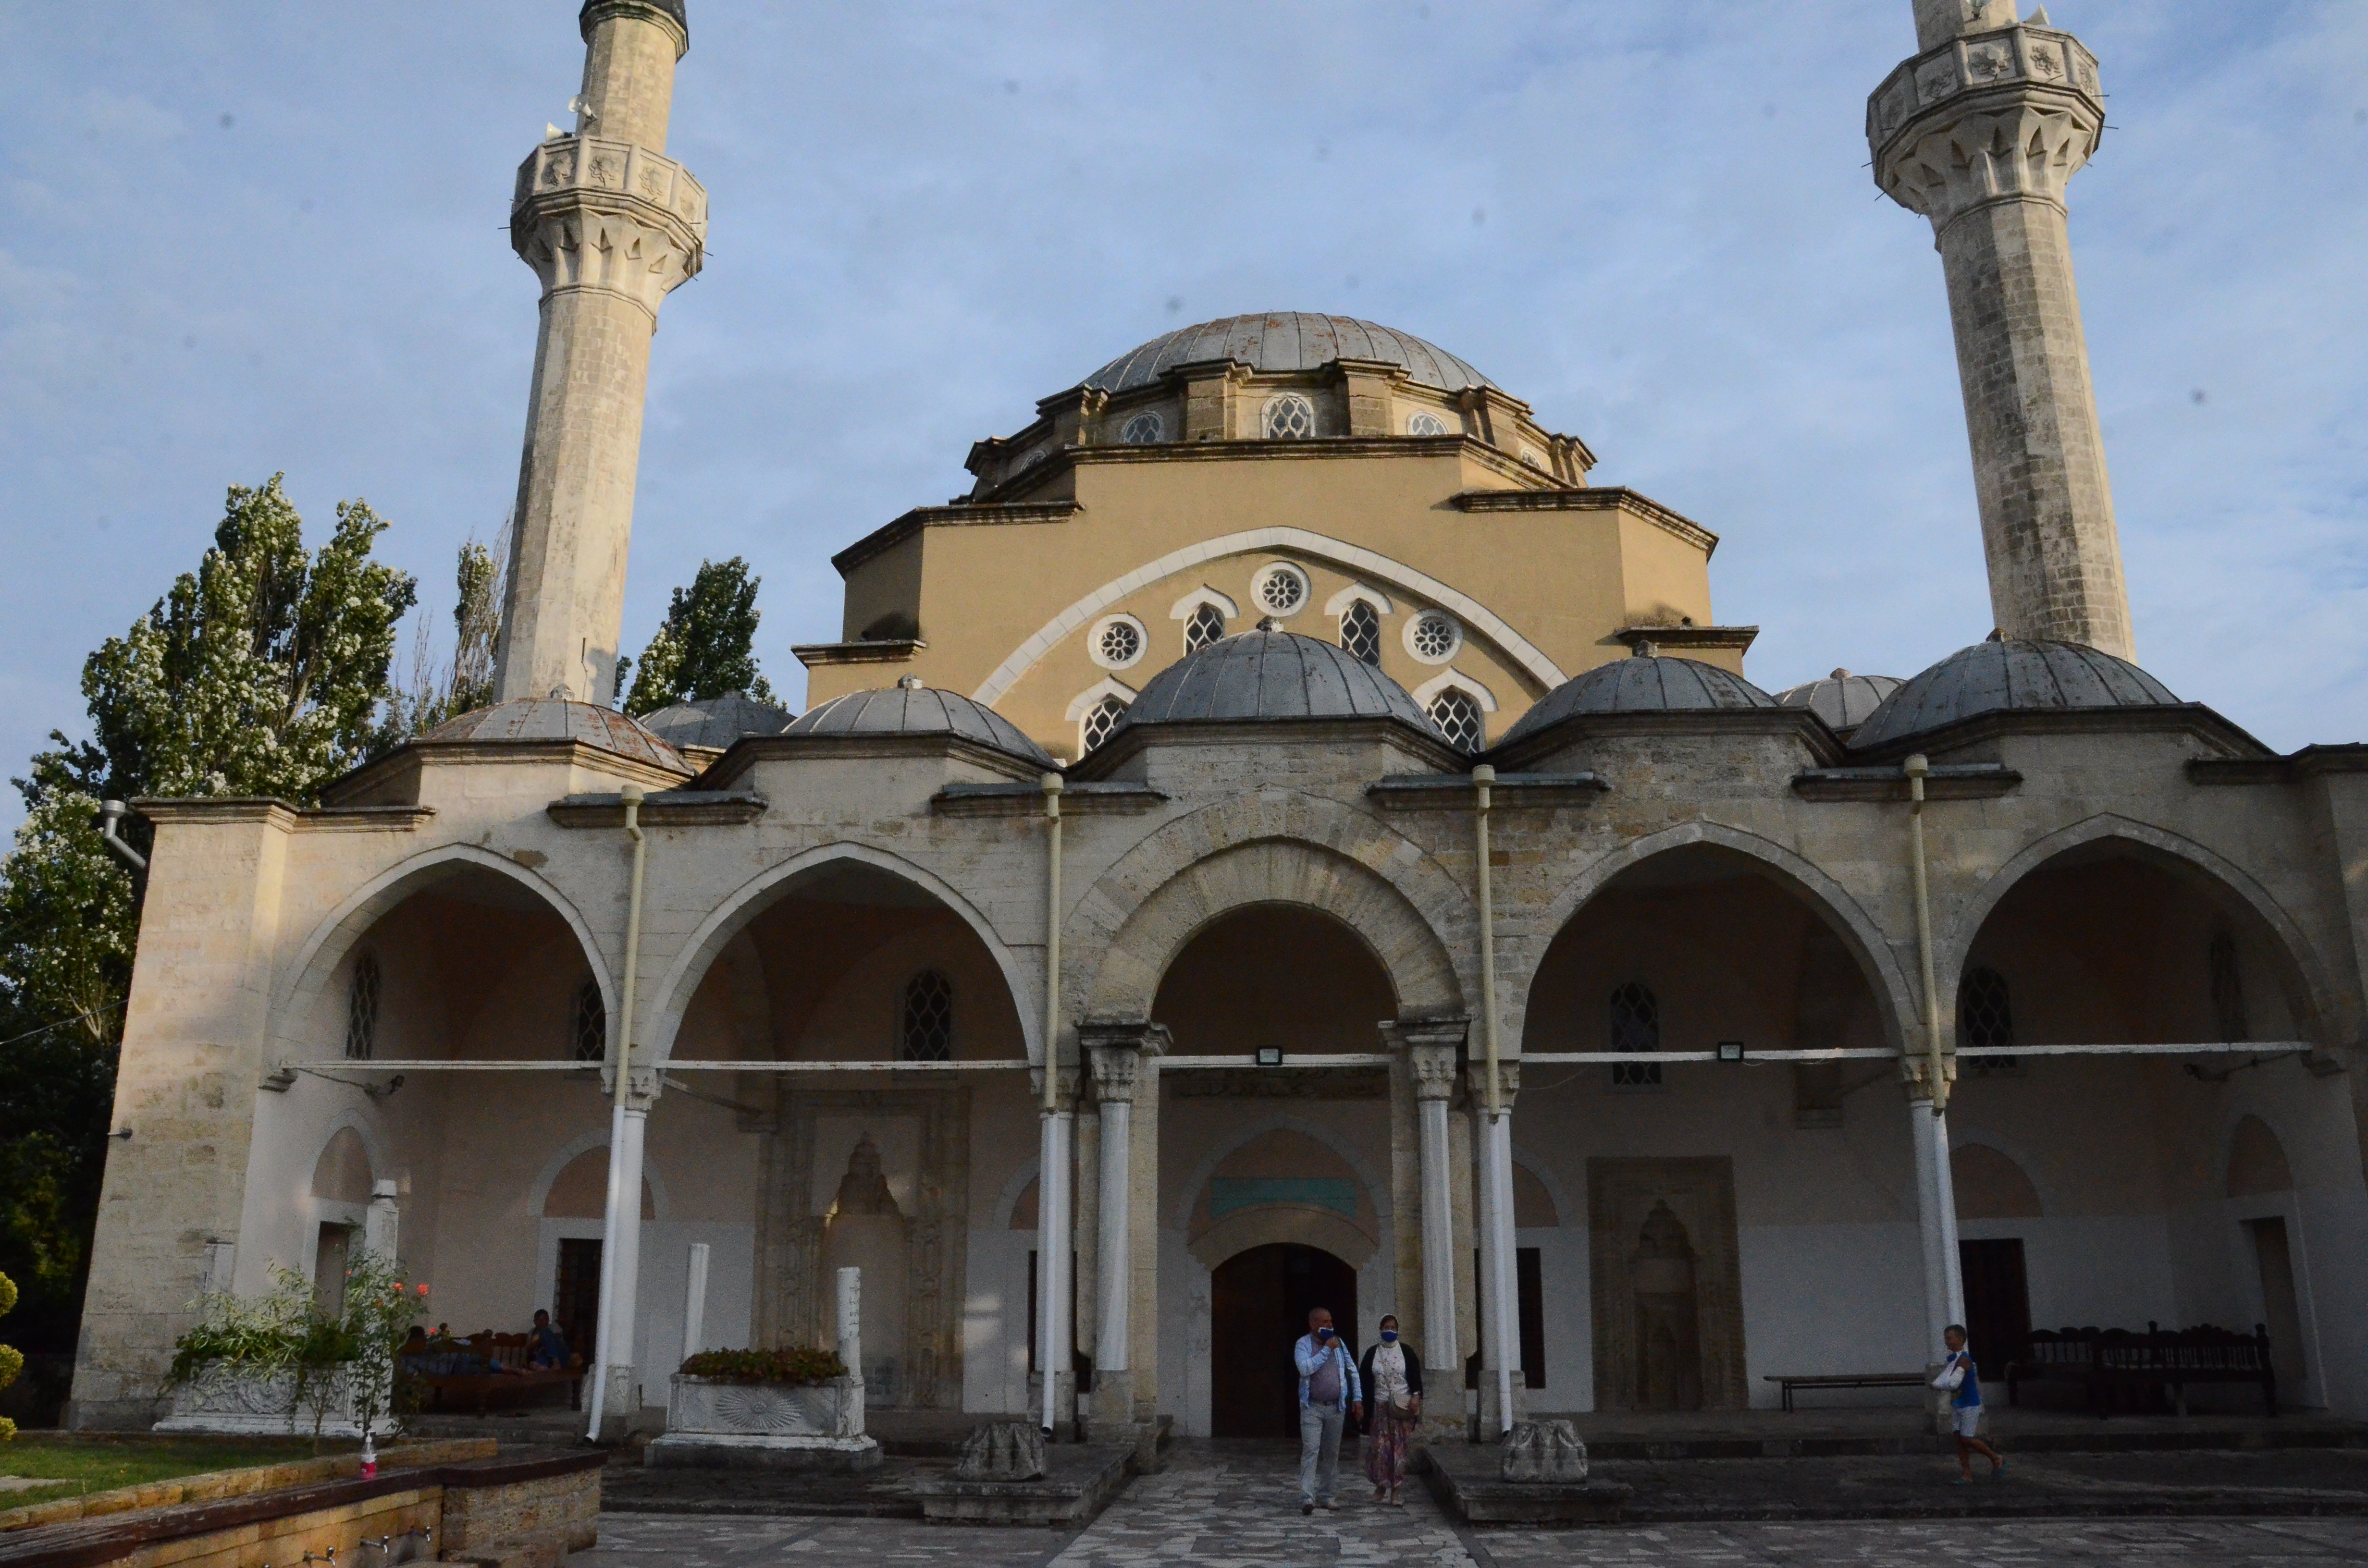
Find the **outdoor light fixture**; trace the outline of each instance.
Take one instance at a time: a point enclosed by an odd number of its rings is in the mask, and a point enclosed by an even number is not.
[[[1746,1058],[1745,1043],[1740,1040],[1721,1040],[1716,1045],[1717,1060],[1722,1062],[1743,1062]]]
[[[1257,1064],[1262,1067],[1280,1067],[1282,1063],[1282,1051],[1281,1048],[1269,1047],[1257,1048],[1255,1055]]]

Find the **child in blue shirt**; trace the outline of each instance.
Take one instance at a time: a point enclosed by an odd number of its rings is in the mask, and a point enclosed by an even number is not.
[[[1967,1333],[1963,1325],[1950,1324],[1943,1333],[1949,1354],[1934,1387],[1947,1388],[1952,1372],[1962,1373],[1951,1401],[1961,1477],[1957,1484],[1970,1484],[1972,1478],[1972,1455],[1977,1451],[1991,1460],[1993,1479],[2003,1473],[2003,1456],[1978,1437],[1982,1403],[1975,1361],[1969,1352]]]

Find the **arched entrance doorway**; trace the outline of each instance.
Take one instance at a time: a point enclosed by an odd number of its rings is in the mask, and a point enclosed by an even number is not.
[[[1297,1380],[1290,1347],[1306,1330],[1307,1313],[1324,1306],[1350,1336],[1357,1320],[1357,1275],[1348,1263],[1321,1248],[1296,1243],[1276,1243],[1250,1248],[1221,1263],[1212,1274],[1212,1435],[1220,1437],[1294,1438],[1298,1434]]]

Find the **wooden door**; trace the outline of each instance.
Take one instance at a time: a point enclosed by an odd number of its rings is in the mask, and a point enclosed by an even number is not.
[[[560,1241],[556,1278],[551,1310],[570,1347],[587,1369],[594,1367],[597,1346],[599,1287],[603,1244],[599,1238],[564,1238]]]
[[[2289,1236],[2283,1218],[2273,1217],[2247,1221],[2253,1240],[2263,1300],[2271,1366],[2278,1381],[2280,1403],[2300,1403],[2305,1374],[2301,1325]]]
[[[2002,1384],[2008,1361],[2021,1357],[2032,1327],[2022,1239],[1960,1240],[1960,1254],[1967,1334],[1980,1379]]]
[[[1306,1331],[1306,1314],[1318,1305],[1328,1309],[1352,1351],[1357,1310],[1355,1271],[1342,1260],[1320,1249],[1297,1244],[1272,1244],[1247,1250],[1220,1265],[1212,1278],[1212,1432],[1219,1437],[1296,1438],[1298,1428],[1297,1376],[1291,1347]]]

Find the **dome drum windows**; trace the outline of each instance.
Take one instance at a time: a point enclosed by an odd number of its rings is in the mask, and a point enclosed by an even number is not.
[[[1110,736],[1125,715],[1127,704],[1116,696],[1106,696],[1095,703],[1080,720],[1080,753],[1094,751]]]
[[[1279,618],[1289,618],[1306,607],[1313,589],[1306,574],[1298,566],[1286,562],[1274,562],[1261,569],[1252,579],[1252,598],[1260,612]]]
[[[899,1043],[901,1059],[912,1062],[944,1062],[953,1060],[954,1034],[954,993],[950,980],[940,970],[928,969],[913,976],[904,987],[900,1017]]]
[[[1409,437],[1443,437],[1452,434],[1448,424],[1440,415],[1428,411],[1418,411],[1409,417],[1406,424],[1406,432]]]
[[[1121,442],[1125,445],[1137,446],[1159,444],[1164,441],[1166,435],[1164,415],[1158,410],[1145,410],[1135,414],[1126,420],[1121,430]]]
[[[1261,431],[1267,439],[1311,439],[1316,435],[1315,406],[1308,398],[1297,392],[1282,392],[1269,398],[1261,409]]]
[[[1193,610],[1184,628],[1183,651],[1188,655],[1222,640],[1226,634],[1226,619],[1224,612],[1212,604],[1203,603]]]
[[[1404,646],[1410,656],[1426,665],[1443,665],[1453,659],[1462,650],[1464,641],[1463,627],[1455,617],[1439,609],[1426,609],[1408,618],[1402,632]]]
[[[1339,644],[1342,649],[1366,664],[1378,666],[1380,662],[1381,631],[1379,618],[1370,602],[1360,599],[1350,604],[1340,617]]]
[[[1451,687],[1440,692],[1430,699],[1426,709],[1434,726],[1450,745],[1462,752],[1475,753],[1485,745],[1485,722],[1479,703],[1468,692]]]
[[[1094,663],[1107,669],[1124,669],[1139,662],[1148,648],[1148,633],[1143,623],[1132,615],[1119,614],[1107,617],[1095,624],[1087,637],[1087,653]]]

